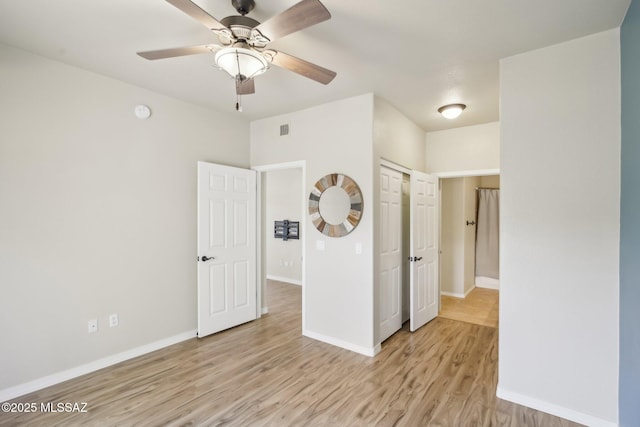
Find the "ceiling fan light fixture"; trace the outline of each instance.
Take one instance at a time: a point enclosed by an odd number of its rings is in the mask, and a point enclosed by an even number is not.
[[[259,52],[243,47],[226,47],[217,51],[214,58],[216,65],[234,78],[242,80],[249,79],[264,73],[268,68],[268,64],[265,58]]]
[[[466,107],[466,105],[458,103],[456,104],[450,104],[440,107],[437,111],[441,114],[448,119],[454,119],[458,117]]]

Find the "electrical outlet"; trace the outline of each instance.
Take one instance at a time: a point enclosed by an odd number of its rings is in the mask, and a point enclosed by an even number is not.
[[[118,326],[119,323],[118,314],[116,313],[109,315],[109,326],[112,328]]]
[[[98,320],[96,319],[90,319],[88,322],[88,332],[91,333],[97,333],[98,331]]]

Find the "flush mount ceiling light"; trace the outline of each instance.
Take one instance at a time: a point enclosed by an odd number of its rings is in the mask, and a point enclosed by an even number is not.
[[[458,117],[467,106],[464,104],[449,104],[439,108],[437,111],[441,114],[448,119],[454,119]]]

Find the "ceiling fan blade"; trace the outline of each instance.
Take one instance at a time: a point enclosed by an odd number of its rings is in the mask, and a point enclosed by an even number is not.
[[[213,45],[199,45],[201,46],[196,46],[173,48],[149,51],[139,52],[137,54],[142,57],[149,60],[153,60],[176,57],[182,56],[215,52],[221,46]]]
[[[324,21],[330,19],[331,15],[324,5],[318,0],[303,0],[290,8],[257,26],[254,30],[258,32],[270,41],[272,41]]]
[[[243,81],[237,80],[236,81],[236,93],[239,95],[246,95],[255,93],[255,88],[254,79],[247,79]]]
[[[166,1],[182,11],[210,29],[213,30],[219,30],[227,28],[215,18],[210,15],[190,0],[166,0]]]
[[[279,51],[273,51],[274,55],[265,55],[265,58],[269,59],[273,64],[291,71],[326,85],[332,81],[336,76],[336,72],[327,69],[312,63]]]

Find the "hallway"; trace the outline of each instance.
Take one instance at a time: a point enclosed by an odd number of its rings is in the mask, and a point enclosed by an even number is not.
[[[466,298],[458,298],[445,295],[441,296],[441,304],[439,316],[445,318],[494,328],[498,328],[499,302],[499,291],[494,289],[480,288],[476,287],[468,294]]]

